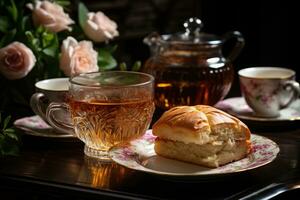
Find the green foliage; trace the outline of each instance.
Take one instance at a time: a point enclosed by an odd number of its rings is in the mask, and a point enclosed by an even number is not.
[[[87,15],[89,11],[88,10],[86,6],[81,2],[79,2],[78,7],[78,19],[80,27],[83,29],[86,21],[87,19]]]
[[[55,2],[63,7],[66,7],[70,5],[70,1],[68,0],[55,0]]]
[[[11,29],[13,30],[6,31],[6,32],[2,37],[0,41],[0,46],[4,46],[12,41],[15,36],[17,31],[16,29]]]
[[[89,11],[85,5],[81,2],[78,3],[78,27],[75,23],[72,27],[74,31],[70,32],[66,31],[58,33],[52,33],[42,27],[35,27],[32,20],[31,11],[26,8],[26,4],[35,2],[32,0],[22,0],[18,1],[14,0],[0,0],[0,10],[4,11],[0,13],[0,48],[1,48],[15,41],[20,41],[29,47],[33,52],[37,60],[36,65],[30,73],[29,78],[34,77],[35,81],[49,78],[58,77],[63,75],[59,68],[59,54],[61,43],[68,36],[72,36],[78,40],[88,40],[82,30],[87,19],[87,15]],[[107,44],[98,44],[98,62],[100,70],[112,70],[117,66],[117,62],[113,55],[113,53],[117,47],[116,45],[110,46]],[[67,10],[67,6],[71,4],[69,0],[55,0],[56,3],[62,6]]]
[[[18,12],[15,2],[12,0],[10,0],[10,4],[12,5],[9,5],[8,4],[7,9],[11,15],[12,18],[15,23],[17,22],[18,16]]]
[[[37,73],[37,78],[40,79],[59,77],[61,74],[59,67],[59,51],[60,47],[58,35],[54,33],[50,32],[43,27],[39,26],[36,30],[32,31],[26,31],[25,34],[27,38],[29,45],[28,43],[29,46],[36,56],[37,60],[37,65],[35,69],[34,69]]]
[[[120,62],[119,68],[121,71],[125,71],[129,70],[134,71],[139,71],[141,67],[141,61],[136,61],[130,69],[128,69],[127,64],[123,62],[121,64]]]
[[[5,33],[8,29],[9,26],[8,21],[8,17],[5,16],[1,16],[0,19],[0,32],[1,32]]]
[[[121,63],[120,63],[119,67],[121,71],[126,71],[127,69],[127,64],[123,62]]]
[[[18,151],[19,138],[15,129],[10,127],[10,121],[15,120],[16,116],[28,116],[28,114],[33,114],[29,105],[29,101],[31,96],[35,91],[34,83],[39,80],[64,76],[59,68],[60,50],[62,43],[68,36],[72,36],[78,41],[85,40],[89,40],[83,32],[89,10],[82,2],[75,1],[78,5],[78,23],[72,24],[72,32],[64,31],[57,33],[52,33],[42,26],[36,27],[33,22],[31,10],[27,8],[26,4],[30,3],[34,4],[36,0],[0,0],[0,49],[15,41],[21,42],[31,49],[34,54],[37,61],[32,71],[24,78],[16,80],[8,80],[0,74],[0,109],[5,114],[9,113],[12,117],[7,117],[1,120],[1,112],[0,115],[0,155],[15,155]],[[100,71],[117,69],[138,71],[141,66],[141,62],[137,61],[131,67],[127,67],[126,63],[118,63],[113,55],[117,48],[117,45],[112,45],[108,43],[98,43],[93,46],[98,53],[98,65]],[[65,11],[70,11],[70,0],[48,0],[63,6]],[[70,16],[74,20],[74,16]]]
[[[136,61],[132,67],[132,71],[139,71],[141,67],[141,61]]]
[[[0,156],[9,155],[14,155],[14,156],[18,155],[19,151],[19,137],[16,130],[13,128],[9,127],[11,116],[7,116],[4,120],[2,120],[2,116],[0,111]]]
[[[117,65],[117,61],[115,59],[112,55],[112,51],[114,51],[114,48],[100,48],[98,52],[98,65],[100,69],[100,71],[110,70],[116,67]]]

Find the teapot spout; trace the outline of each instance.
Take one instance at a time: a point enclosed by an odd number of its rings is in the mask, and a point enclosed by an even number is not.
[[[153,55],[154,54],[158,51],[160,46],[161,46],[161,36],[156,32],[154,32],[152,33],[146,37],[144,38],[143,42],[149,46],[151,54]]]

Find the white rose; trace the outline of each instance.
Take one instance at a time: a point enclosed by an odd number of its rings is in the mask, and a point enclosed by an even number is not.
[[[88,18],[83,29],[86,35],[91,39],[96,42],[101,42],[106,41],[115,37],[119,35],[118,31],[117,30],[117,24],[106,16],[105,14],[99,11],[98,13],[90,12],[88,14]]]
[[[46,1],[37,1],[34,5],[30,3],[26,5],[32,10],[32,15],[34,24],[38,26],[39,25],[41,25],[45,27],[49,30],[53,32],[59,32],[67,29],[68,30],[70,31],[72,29],[68,26],[75,23],[74,22],[71,18],[70,18],[68,14],[64,13],[63,9],[60,5]]]
[[[5,47],[0,49],[0,73],[8,79],[12,80],[17,79],[23,78],[24,77],[31,71],[34,66],[36,62],[36,59],[32,51],[26,46],[22,43],[18,42],[14,42]]]
[[[95,72],[99,70],[97,63],[98,54],[93,48],[93,44],[89,41],[84,41],[78,42],[72,37],[68,37],[68,38],[64,40],[62,45],[61,48],[60,69],[63,70],[64,74],[68,76],[73,76],[82,73]]]

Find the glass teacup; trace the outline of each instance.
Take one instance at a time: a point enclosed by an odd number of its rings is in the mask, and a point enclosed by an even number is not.
[[[100,72],[83,74],[70,78],[69,82],[69,97],[68,103],[51,103],[47,109],[47,120],[52,126],[59,130],[72,133],[86,144],[84,150],[86,155],[98,158],[102,160],[110,161],[108,154],[108,150],[115,145],[132,140],[144,134],[150,124],[154,110],[154,89],[153,84],[154,80],[153,76],[144,73],[123,71],[110,71],[106,72]],[[60,123],[56,120],[54,113],[59,110],[64,110],[71,113],[72,124]]]

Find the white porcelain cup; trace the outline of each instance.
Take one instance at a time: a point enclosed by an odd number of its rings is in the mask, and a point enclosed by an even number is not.
[[[39,81],[35,83],[36,92],[31,97],[30,101],[30,105],[34,113],[40,116],[44,121],[48,123],[48,121],[46,117],[46,111],[49,105],[53,102],[59,102],[63,103],[67,102],[69,87],[69,78],[55,78],[51,79],[48,79]],[[57,120],[60,121],[66,122],[67,121],[71,121],[69,112],[57,112],[56,115]]]
[[[246,68],[238,71],[239,78],[240,82],[241,91],[247,103],[253,110],[257,116],[264,117],[278,117],[282,108],[286,107],[295,100],[299,97],[300,91],[299,83],[295,81],[295,71],[289,69],[277,67],[252,67],[250,68]]]

